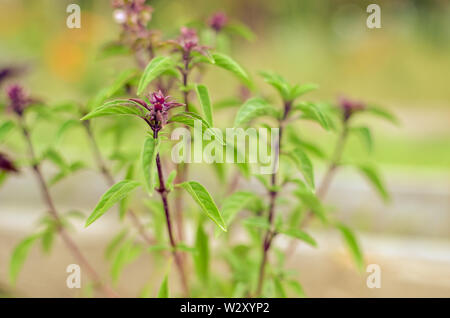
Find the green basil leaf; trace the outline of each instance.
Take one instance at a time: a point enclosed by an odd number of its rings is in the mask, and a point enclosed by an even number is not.
[[[199,183],[195,181],[188,181],[179,185],[187,191],[198,204],[204,213],[221,229],[226,232],[227,228],[226,224],[223,219],[222,215],[208,191]]]
[[[168,279],[168,275],[166,274],[164,278],[162,283],[158,292],[157,298],[169,298],[169,292]]]
[[[126,197],[129,193],[137,188],[141,184],[135,181],[129,180],[124,180],[117,183],[110,188],[101,198],[94,210],[88,218],[85,224],[85,228],[91,224],[99,218],[109,209],[115,204]]]
[[[207,234],[203,228],[203,227],[200,221],[197,229],[195,241],[195,248],[197,253],[193,255],[195,268],[197,275],[202,282],[205,283],[208,281],[209,275],[209,260],[210,256],[209,251],[209,239]]]
[[[152,59],[146,67],[141,77],[138,87],[137,94],[140,95],[145,90],[149,83],[166,71],[172,68],[173,64],[173,60],[169,57],[165,57],[159,56],[161,57],[156,57]]]
[[[267,103],[264,99],[256,97],[257,98],[252,98],[246,101],[240,108],[235,118],[234,127],[238,127],[242,126],[246,124],[252,120],[258,117],[268,115],[274,117],[279,116],[277,110]]]
[[[115,100],[107,102],[93,110],[80,120],[84,120],[91,119],[97,117],[115,115],[131,115],[141,117],[145,114],[145,112],[141,105],[135,102],[130,100],[123,99],[121,100]]]
[[[289,229],[285,229],[279,230],[279,232],[289,236],[303,241],[315,247],[317,247],[317,242],[307,233],[301,230],[295,228],[291,228]]]
[[[158,139],[155,140],[153,137],[149,137],[144,141],[144,146],[142,152],[141,158],[143,173],[145,181],[145,186],[148,193],[151,197],[155,186],[155,179],[156,173],[155,169],[156,165],[156,158],[159,151],[160,140]]]
[[[252,87],[252,83],[250,78],[247,72],[235,61],[230,57],[224,54],[215,52],[217,53],[212,53],[212,56],[215,62],[213,65],[216,65],[222,68],[231,72],[246,85],[250,87]]]
[[[206,120],[211,127],[213,126],[213,119],[212,112],[211,103],[207,87],[205,85],[201,84],[197,84],[196,87],[196,92],[204,113]]]
[[[362,251],[354,234],[348,227],[342,224],[337,224],[336,226],[337,228],[340,232],[346,245],[348,248],[354,260],[357,267],[360,271],[362,271],[364,267],[364,259]]]
[[[296,165],[298,169],[303,175],[305,179],[305,180],[312,189],[314,189],[315,185],[314,178],[314,171],[312,163],[308,156],[307,156],[305,152],[298,148],[296,148],[288,153],[287,155],[293,160]]]
[[[15,283],[17,279],[19,273],[28,255],[29,251],[34,243],[38,237],[38,235],[32,235],[22,240],[15,248],[12,255],[10,262],[10,266],[9,275],[11,283]]]
[[[384,184],[379,175],[379,174],[375,168],[369,165],[365,165],[361,164],[357,166],[361,173],[366,176],[366,177],[371,183],[382,198],[386,203],[390,200],[390,196],[387,190],[386,189]]]

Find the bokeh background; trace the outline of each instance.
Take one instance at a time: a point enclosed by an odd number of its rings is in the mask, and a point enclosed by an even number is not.
[[[180,26],[198,20],[203,21],[212,13],[219,10],[249,26],[257,36],[252,42],[237,38],[230,44],[230,54],[252,74],[261,88],[271,94],[271,89],[257,77],[258,70],[271,70],[280,73],[292,82],[313,82],[320,85],[320,89],[310,95],[314,100],[333,100],[342,94],[380,105],[399,117],[400,125],[394,126],[375,119],[367,122],[374,134],[375,150],[368,155],[357,138],[349,140],[345,156],[352,159],[370,161],[379,165],[393,200],[386,206],[360,176],[350,171],[340,171],[326,199],[327,204],[335,207],[337,216],[358,232],[368,263],[378,263],[382,269],[382,289],[366,288],[366,273],[358,273],[334,232],[315,227],[311,232],[318,237],[320,248],[315,250],[300,246],[288,265],[299,270],[303,286],[309,297],[430,297],[450,297],[450,4],[447,0],[435,1],[376,1],[381,6],[382,29],[367,29],[366,24],[366,6],[375,1],[325,0],[285,0],[171,1],[153,0],[149,2],[155,10],[151,26],[163,30],[167,37],[176,35]],[[49,103],[72,101],[84,103],[122,69],[132,65],[133,61],[124,57],[105,59],[99,58],[99,50],[107,42],[117,39],[120,28],[113,22],[110,1],[14,0],[0,0],[0,66],[23,65],[29,71],[20,81],[37,97]],[[16,243],[32,230],[43,210],[38,191],[30,174],[25,172],[10,179],[0,188],[0,293],[6,296],[49,297],[57,296],[68,297],[78,294],[65,287],[65,266],[72,260],[59,242],[50,256],[43,255],[38,248],[33,249],[15,288],[9,285],[7,274],[10,254]],[[52,191],[61,210],[80,209],[88,213],[106,187],[95,171],[86,171],[60,183]],[[109,265],[103,261],[103,248],[119,225],[114,216],[88,229],[80,229],[75,237],[94,263],[106,273]],[[150,260],[143,258],[125,270],[117,289],[124,295],[136,296],[143,280],[152,282],[153,277],[142,278],[138,271],[150,266]],[[205,80],[215,100],[233,93],[238,89],[234,80],[224,72],[209,72]],[[77,139],[75,131],[60,148],[67,157],[89,159],[86,152],[80,152],[84,141]],[[80,4],[82,11],[82,29],[67,29],[66,24],[66,6],[71,3]],[[325,133],[311,129],[311,137],[327,150],[335,140]],[[43,149],[55,132],[50,126],[35,127],[41,138],[37,141]],[[217,188],[209,176],[213,172],[194,168],[197,177]],[[319,181],[325,167],[318,163],[316,168]],[[235,116],[230,110],[223,118]],[[112,141],[104,139],[105,148]]]

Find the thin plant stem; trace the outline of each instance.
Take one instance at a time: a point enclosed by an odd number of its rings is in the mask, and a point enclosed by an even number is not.
[[[177,235],[179,240],[184,240],[184,223],[182,210],[183,192],[179,189],[175,189],[175,218],[177,231]],[[189,55],[183,54],[184,68],[180,68],[182,76],[183,84],[183,98],[185,106],[185,111],[189,113],[189,93],[187,89],[189,72],[189,63],[190,59]],[[177,165],[177,176],[176,178],[178,183],[182,183],[186,180],[188,173],[188,165],[185,163],[181,165]]]
[[[26,140],[30,157],[33,163],[32,168],[38,181],[42,196],[48,209],[48,212],[56,223],[57,230],[59,234],[66,246],[86,271],[94,283],[109,297],[118,297],[118,294],[102,281],[99,275],[84,256],[79,248],[69,235],[63,226],[60,216],[56,209],[47,184],[41,171],[39,163],[37,162],[37,158],[29,132],[21,116],[19,119],[23,134]]]
[[[156,156],[156,163],[158,175],[159,183],[159,187],[157,190],[161,197],[165,214],[165,216],[168,234],[173,256],[178,270],[185,298],[189,296],[189,289],[185,270],[183,261],[181,256],[177,250],[177,246],[174,234],[170,211],[168,202],[167,197],[169,191],[166,187],[159,152]],[[158,137],[158,131],[154,129],[154,138],[157,139]]]
[[[275,214],[275,206],[276,200],[278,196],[279,190],[275,189],[277,182],[277,171],[273,171],[271,177],[271,188],[269,191],[269,197],[270,197],[268,218],[269,228],[264,235],[262,247],[262,259],[260,264],[257,287],[256,292],[256,296],[260,296],[263,288],[265,275],[265,268],[268,261],[268,254],[273,240],[277,233],[274,231],[273,226]],[[286,120],[291,108],[291,102],[286,101],[284,104],[284,113],[282,118],[279,124],[279,138],[275,146],[274,169],[278,164],[280,154],[282,137],[283,133],[283,128]]]
[[[339,136],[331,158],[331,160],[322,180],[316,192],[317,197],[322,200],[327,193],[332,181],[339,166],[340,161],[345,147],[345,143],[348,135],[348,126],[347,121],[344,121],[342,130]],[[312,210],[309,210],[306,214],[304,218],[301,222],[299,226],[300,228],[304,228],[312,221],[314,214]],[[293,255],[295,250],[298,243],[296,240],[292,240],[286,250],[286,255]]]
[[[101,154],[100,149],[97,143],[88,120],[83,122],[90,142],[92,151],[94,155],[98,168],[104,177],[108,185],[111,186],[115,184],[114,178],[112,174],[108,168]],[[140,235],[145,242],[150,245],[154,244],[155,240],[148,234],[144,226],[139,218],[132,209],[128,209],[127,214]]]

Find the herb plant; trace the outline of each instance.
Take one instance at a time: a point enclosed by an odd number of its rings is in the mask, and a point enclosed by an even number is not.
[[[256,37],[246,26],[232,21],[222,12],[214,14],[205,21],[181,27],[176,39],[166,39],[161,31],[151,28],[153,9],[142,0],[114,0],[113,15],[121,30],[120,39],[103,47],[102,58],[125,54],[135,61],[136,68],[122,70],[110,83],[81,105],[75,102],[64,105],[47,105],[26,95],[19,85],[8,88],[8,109],[15,119],[0,123],[0,143],[5,140],[9,131],[18,128],[23,135],[29,156],[28,165],[36,176],[49,215],[43,219],[43,229],[23,240],[13,252],[10,269],[11,280],[15,281],[28,252],[34,242],[41,239],[44,250],[50,249],[54,234],[58,234],[97,288],[106,296],[117,297],[106,280],[94,270],[68,233],[69,219],[81,213],[61,213],[56,209],[49,187],[90,165],[83,161],[68,163],[58,148],[58,143],[51,143],[41,154],[36,151],[30,127],[38,120],[52,119],[46,124],[57,126],[56,140],[70,143],[70,137],[64,135],[73,128],[86,139],[99,174],[109,186],[85,221],[85,227],[89,227],[117,204],[122,225],[105,250],[105,256],[111,263],[111,280],[116,284],[124,267],[134,261],[143,253],[151,253],[156,264],[164,268],[165,275],[152,276],[152,283],[160,282],[159,293],[151,294],[144,285],[142,296],[283,297],[290,295],[305,296],[302,286],[284,266],[286,256],[293,254],[298,240],[317,247],[317,241],[304,230],[315,217],[324,225],[336,228],[341,234],[359,269],[363,268],[363,254],[354,233],[333,215],[323,201],[337,170],[346,166],[355,167],[369,180],[385,201],[390,198],[376,169],[367,163],[353,162],[344,156],[345,143],[350,135],[358,135],[370,151],[373,143],[370,129],[355,122],[354,118],[370,113],[396,123],[391,114],[372,105],[343,98],[334,103],[305,100],[306,94],[319,88],[313,84],[293,85],[279,75],[269,72],[259,72],[262,79],[276,90],[280,103],[258,91],[248,72],[229,55],[230,36],[239,35],[252,41]],[[222,191],[209,192],[193,175],[188,162],[176,163],[170,159],[171,136],[177,127],[195,133],[199,128],[224,152],[231,144],[234,164],[210,163],[217,175],[215,182]],[[223,131],[225,126],[236,128],[275,128],[267,140],[276,140],[269,147],[273,160],[268,174],[260,174],[249,162],[245,147],[236,146]],[[235,84],[239,93],[224,100],[216,100],[203,81],[205,72],[216,71],[215,67],[228,71],[238,80]],[[334,147],[329,153],[316,144],[303,128],[304,121],[312,121],[337,138]],[[4,149],[0,149],[0,180],[4,180],[7,174],[18,174],[27,164],[17,164]],[[45,179],[41,164],[47,159],[60,170],[49,182]],[[220,120],[221,128],[214,128],[219,112],[237,109],[233,124]],[[313,164],[321,160],[326,167],[322,180],[318,183]],[[180,287],[170,291],[172,260],[177,271],[176,284]],[[283,235],[291,241],[287,249],[280,249],[276,239]],[[113,137],[113,145],[102,145],[106,135]],[[127,227],[126,218],[132,223],[134,233]],[[259,186],[248,186],[256,180]]]

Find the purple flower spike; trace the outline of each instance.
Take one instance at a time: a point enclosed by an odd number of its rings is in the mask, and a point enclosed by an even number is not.
[[[214,30],[219,33],[228,22],[228,18],[225,13],[221,12],[217,12],[210,17],[208,21],[208,25]]]
[[[170,40],[166,42],[172,44],[173,44],[182,52],[185,59],[189,59],[190,53],[194,51],[198,52],[201,54],[206,56],[208,53],[207,51],[208,47],[199,44],[199,39],[196,31],[193,29],[185,27],[180,28],[180,36],[175,40]]]
[[[344,121],[347,121],[355,112],[364,110],[365,108],[365,104],[359,101],[352,100],[348,98],[344,97],[340,97],[339,100],[339,106],[342,111],[344,119]]]
[[[160,91],[152,93],[148,95],[148,99],[149,103],[141,99],[137,99],[133,98],[130,100],[139,104],[150,112],[144,118],[154,131],[160,130],[163,126],[167,124],[170,109],[177,107],[184,106],[184,104],[179,103],[172,101],[170,96],[164,96],[161,90]]]
[[[26,94],[21,86],[17,85],[12,85],[7,88],[7,94],[10,100],[10,109],[20,116],[22,115],[24,111],[29,105],[32,101]]]

